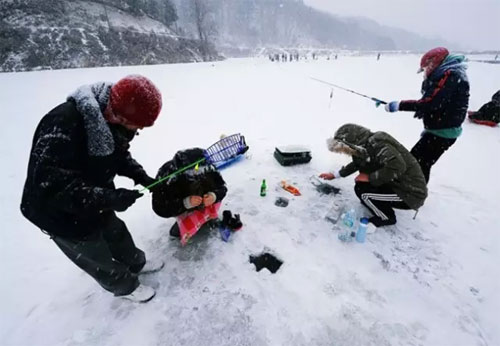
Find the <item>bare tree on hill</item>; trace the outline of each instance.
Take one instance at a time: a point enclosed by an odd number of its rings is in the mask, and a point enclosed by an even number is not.
[[[194,20],[198,37],[202,45],[202,51],[206,58],[209,53],[209,48],[212,41],[215,37],[217,33],[216,25],[214,19],[214,14],[213,9],[209,1],[205,0],[190,0],[191,2],[192,15]]]

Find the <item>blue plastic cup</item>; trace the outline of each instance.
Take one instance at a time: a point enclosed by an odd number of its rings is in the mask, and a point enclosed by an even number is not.
[[[366,238],[366,233],[368,222],[369,222],[367,218],[361,218],[360,221],[357,233],[356,234],[356,241],[360,243],[364,243]]]
[[[221,226],[219,229],[221,237],[221,238],[224,242],[228,242],[231,235],[231,231],[227,227]]]

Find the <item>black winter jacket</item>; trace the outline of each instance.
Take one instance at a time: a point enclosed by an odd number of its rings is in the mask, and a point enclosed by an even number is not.
[[[21,210],[24,216],[47,233],[69,238],[78,238],[91,234],[106,218],[112,212],[108,203],[115,190],[113,180],[117,174],[130,178],[140,184],[147,176],[146,172],[131,156],[128,150],[130,141],[135,134],[118,125],[109,125],[114,141],[114,151],[111,155],[99,157],[88,155],[87,133],[82,116],[72,101],[67,101],[49,112],[40,122],[35,132],[22,199]]]
[[[223,178],[214,166],[201,162],[197,170],[196,167],[191,167],[185,171],[166,180],[153,190],[153,197],[152,202],[155,213],[165,218],[178,216],[185,212],[197,209],[186,209],[183,202],[185,198],[193,195],[203,197],[203,195],[212,192],[216,194],[216,202],[220,202],[225,197],[227,190]],[[183,168],[193,164],[204,157],[202,148],[193,148],[177,152],[172,160],[167,162],[160,168],[156,178],[160,179],[169,175]],[[199,206],[198,208],[203,208],[203,206]]]
[[[422,83],[422,89],[423,97],[419,100],[412,100],[400,101],[399,110],[404,111],[415,111],[415,117],[423,120],[425,129],[443,129],[460,127],[466,117],[469,99],[469,83],[464,69],[456,68],[439,68]]]

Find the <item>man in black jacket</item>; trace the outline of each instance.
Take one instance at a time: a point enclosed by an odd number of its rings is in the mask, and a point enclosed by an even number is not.
[[[436,163],[443,153],[453,145],[462,132],[462,124],[466,116],[469,99],[469,84],[466,72],[465,57],[461,55],[450,54],[446,48],[438,47],[427,52],[421,59],[419,72],[424,72],[424,81],[422,85],[422,98],[418,100],[393,101],[386,105],[385,109],[389,112],[404,111],[410,111],[415,112],[414,118],[423,119],[425,129],[420,139],[412,149],[411,152],[420,164],[427,182],[429,181],[431,167]]]
[[[48,235],[69,259],[95,279],[102,287],[118,296],[123,296],[134,301],[147,301],[155,295],[154,289],[139,284],[137,273],[158,270],[163,266],[162,262],[146,261],[144,252],[137,248],[124,222],[117,217],[115,212],[124,212],[141,196],[140,192],[115,187],[113,181],[116,175],[129,177],[137,184],[147,186],[154,181],[129,154],[129,143],[140,129],[153,125],[161,110],[161,94],[151,81],[142,76],[128,76],[115,83],[98,83],[80,87],[61,104],[44,116],[35,131],[21,207],[24,216]]]

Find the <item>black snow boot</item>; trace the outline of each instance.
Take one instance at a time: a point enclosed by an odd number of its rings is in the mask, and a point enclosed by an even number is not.
[[[240,219],[240,215],[238,214],[234,214],[234,216],[231,220],[230,224],[230,228],[234,231],[237,231],[241,229],[243,225]]]
[[[376,227],[380,227],[392,225],[396,224],[396,218],[391,218],[387,220],[383,220],[379,217],[375,216],[369,218],[369,222],[376,226]]]
[[[228,228],[233,231],[237,231],[242,228],[243,225],[240,219],[240,215],[238,214],[232,215],[231,211],[227,210],[226,209],[223,213],[223,217],[222,224],[223,226]]]
[[[177,238],[180,238],[180,230],[178,225],[176,221],[171,228],[170,231],[170,236]]]
[[[224,227],[228,227],[230,221],[232,217],[232,212],[229,210],[224,210],[223,213],[222,224]]]

